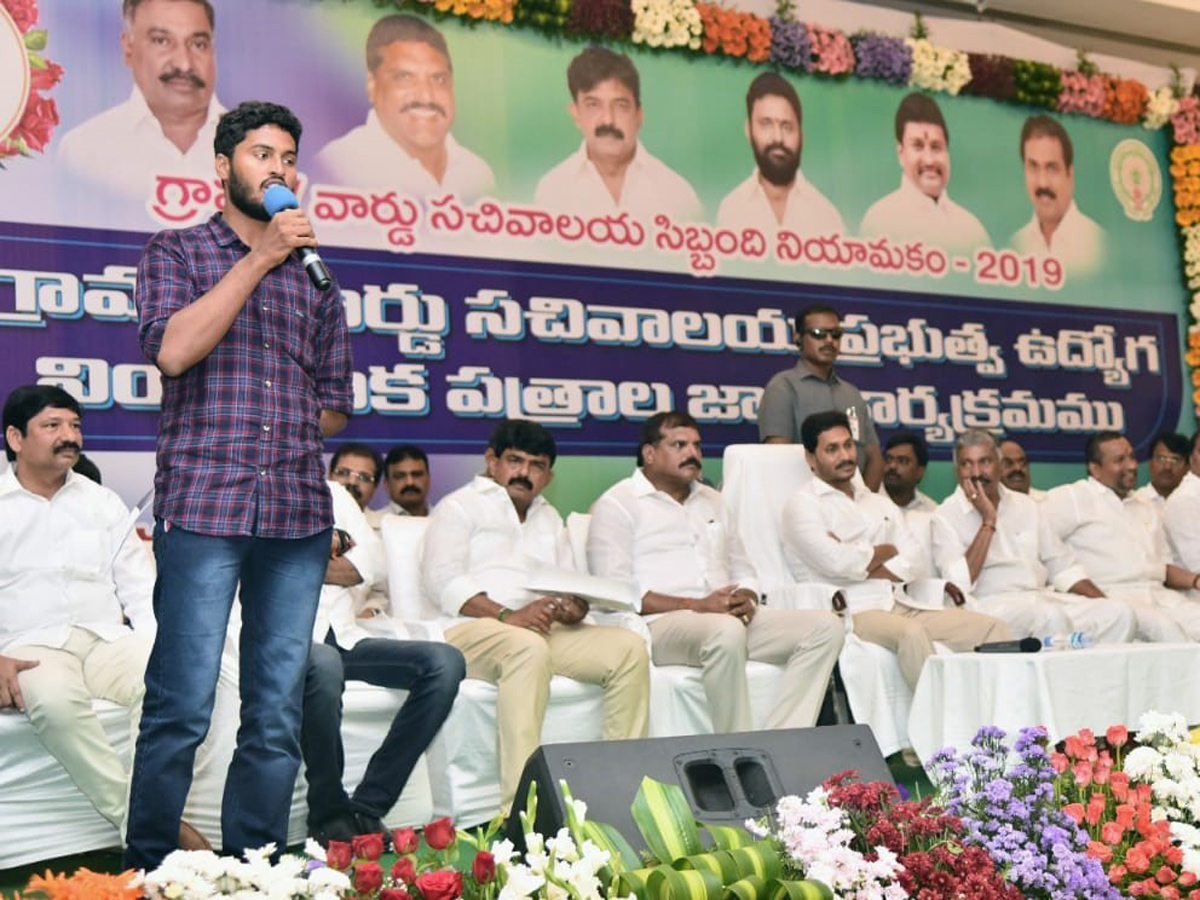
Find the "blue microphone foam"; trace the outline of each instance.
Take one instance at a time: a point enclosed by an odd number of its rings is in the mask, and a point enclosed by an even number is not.
[[[294,192],[282,184],[273,184],[264,191],[263,205],[268,215],[272,217],[282,210],[299,208],[298,200]]]

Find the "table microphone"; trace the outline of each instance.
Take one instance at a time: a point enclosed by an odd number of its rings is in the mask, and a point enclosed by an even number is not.
[[[975,652],[984,653],[1028,653],[1039,652],[1042,648],[1042,641],[1032,637],[1027,637],[1019,640],[998,641],[980,644],[975,647]]]
[[[328,290],[332,283],[331,274],[314,247],[302,246],[295,250],[304,266],[313,285],[320,291]],[[268,215],[273,217],[280,211],[299,208],[298,198],[292,191],[282,184],[273,184],[265,190],[263,197],[263,206]]]

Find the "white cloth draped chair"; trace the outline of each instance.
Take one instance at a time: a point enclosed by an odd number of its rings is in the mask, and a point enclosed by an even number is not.
[[[802,445],[792,444],[729,445],[724,453],[722,492],[732,512],[735,525],[758,574],[770,607],[830,610],[835,587],[827,584],[794,582],[786,563],[780,535],[780,518],[787,498],[812,478]],[[895,654],[878,645],[866,642],[849,632],[838,662],[849,705],[855,721],[870,726],[884,756],[910,746],[906,727],[913,694],[902,676]]]

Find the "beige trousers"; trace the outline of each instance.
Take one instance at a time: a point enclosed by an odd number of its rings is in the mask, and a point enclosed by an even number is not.
[[[11,647],[3,654],[11,658],[40,661],[38,666],[22,671],[18,676],[28,715],[40,740],[101,814],[123,833],[129,776],[118,754],[111,746],[92,708],[92,699],[106,699],[131,708],[131,737],[135,744],[144,688],[144,672],[153,641],[135,633],[111,642],[105,641],[83,628],[74,627],[62,648],[29,645]]]
[[[844,638],[844,626],[837,617],[827,612],[759,608],[748,627],[731,615],[683,610],[667,613],[647,622],[652,638],[652,657],[655,664],[699,666],[715,732],[722,733],[751,730],[754,726],[751,716],[745,666],[748,659],[785,666],[781,693],[764,726],[771,729],[812,726],[816,721],[832,669],[837,660]]]
[[[1010,633],[1006,624],[1000,620],[987,615],[960,609],[938,611],[916,610],[897,604],[892,611],[873,610],[852,615],[854,631],[862,640],[878,644],[896,653],[901,671],[908,685],[914,690],[926,659],[934,653],[933,641],[942,642],[956,652],[971,650],[978,644],[1009,639]]]
[[[494,683],[498,688],[497,713],[498,760],[503,812],[510,810],[526,760],[538,749],[552,674],[559,674],[604,688],[604,715],[603,732],[605,739],[643,738],[647,732],[649,696],[649,668],[644,639],[623,628],[583,624],[569,625],[554,624],[548,637],[492,619],[478,619],[446,630],[446,640],[465,655],[468,677]]]

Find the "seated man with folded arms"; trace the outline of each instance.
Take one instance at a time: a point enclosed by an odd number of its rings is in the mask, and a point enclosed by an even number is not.
[[[468,675],[497,685],[498,749],[502,811],[510,809],[524,765],[539,743],[552,675],[559,674],[604,688],[604,739],[644,738],[648,725],[649,673],[645,641],[631,630],[583,623],[589,606],[573,595],[539,595],[526,588],[535,572],[544,567],[575,568],[562,517],[541,495],[551,481],[557,452],[554,437],[540,424],[524,420],[505,420],[493,431],[485,456],[486,472],[442,499],[432,511],[423,546],[422,577],[427,595],[452,619],[445,629],[446,640],[465,654]]]
[[[129,511],[116,493],[73,471],[82,447],[81,405],[60,387],[28,384],[12,391],[3,408],[5,451],[11,467],[0,479],[0,710],[13,708],[27,715],[41,741],[100,814],[124,835],[129,774],[92,709],[93,699],[106,699],[130,708],[131,730],[135,735],[144,691],[143,677],[155,629],[152,596],[155,575],[152,559],[134,530]],[[180,826],[179,845],[185,849],[210,849],[207,841],[185,822]]]
[[[702,453],[697,423],[685,412],[677,411],[653,415],[643,426],[636,473],[607,490],[593,505],[587,545],[588,566],[593,574],[633,583],[652,639],[652,657],[655,664],[699,666],[715,732],[749,731],[752,727],[746,672],[747,658],[786,666],[781,693],[764,726],[768,728],[808,727],[814,725],[845,635],[838,618],[827,612],[760,608],[757,576],[736,532],[722,495],[701,482]]]
[[[979,429],[962,432],[954,445],[959,487],[943,502],[934,516],[933,549],[935,564],[945,577],[969,590],[981,609],[1005,621],[1014,635],[1037,637],[1082,630],[1099,642],[1131,641],[1136,632],[1136,618],[1126,603],[1105,596],[1050,527],[1044,505],[1001,484],[998,446],[992,434]]]
[[[1137,619],[1138,637],[1144,640],[1175,642],[1200,639],[1200,603],[1184,593],[1200,585],[1200,574],[1172,563],[1165,533],[1153,506],[1134,494],[1138,465],[1131,443],[1117,431],[1101,431],[1089,438],[1086,447],[1088,477],[1050,490],[1042,508],[1055,534],[1069,547],[1092,581],[1107,595],[1129,603]]]
[[[378,454],[362,444],[346,444],[333,455],[329,486],[333,503],[335,531],[314,627],[314,641],[306,667],[301,744],[307,779],[308,830],[323,846],[331,840],[350,841],[355,834],[388,833],[382,819],[396,802],[416,764],[450,712],[466,668],[461,652],[440,642],[409,640],[403,624],[387,615],[386,595],[371,592],[372,587],[387,577],[382,543],[360,508],[368,500],[378,478]],[[343,691],[347,679],[409,691],[380,746],[375,750],[352,797],[343,785],[344,753],[341,732]]]
[[[927,567],[925,553],[906,522],[904,514],[888,497],[869,491],[856,479],[856,448],[847,416],[838,410],[811,414],[801,425],[801,437],[814,477],[789,497],[782,513],[781,534],[789,567],[795,580],[824,582],[838,589],[844,598],[857,636],[895,652],[905,680],[914,690],[926,659],[934,653],[933,641],[941,641],[955,651],[970,650],[982,643],[1009,639],[1008,629],[1000,620],[960,608],[935,610],[913,608],[903,585],[921,575]]]
[[[1200,430],[1190,440],[1187,471],[1164,505],[1162,512],[1162,520],[1166,531],[1174,562],[1186,569],[1200,572]]]

